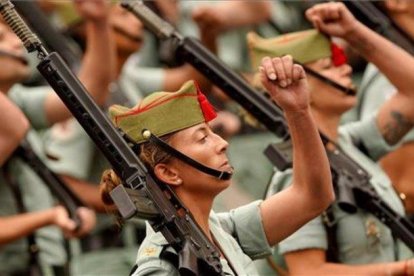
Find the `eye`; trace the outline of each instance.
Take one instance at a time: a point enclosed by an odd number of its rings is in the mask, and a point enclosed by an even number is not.
[[[205,143],[207,139],[208,135],[203,135],[201,139],[199,139],[200,144],[201,143]]]

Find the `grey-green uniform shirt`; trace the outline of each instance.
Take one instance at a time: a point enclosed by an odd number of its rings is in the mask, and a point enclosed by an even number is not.
[[[223,253],[232,265],[237,275],[257,275],[258,273],[252,260],[264,257],[270,255],[271,250],[264,232],[259,206],[262,201],[256,201],[247,205],[237,208],[226,213],[210,213],[210,231],[221,248]],[[168,261],[164,260],[159,257],[163,249],[176,253],[168,244],[166,240],[160,232],[155,233],[148,225],[148,233],[138,252],[137,261],[138,268],[133,274],[134,276],[141,275],[166,275],[170,276],[179,274],[175,266]],[[223,269],[226,275],[234,275],[226,259],[221,258]]]
[[[44,210],[53,206],[54,202],[53,198],[49,190],[35,172],[29,168],[26,164],[16,158],[12,158],[10,166],[10,173],[21,189],[25,206],[29,212]],[[45,96],[51,91],[50,87],[26,88],[16,84],[9,92],[9,96],[22,110],[30,121],[33,128],[40,129],[47,127],[46,117],[43,111]],[[40,248],[40,259],[42,264],[53,265],[64,265],[66,261],[66,254],[63,244],[63,236],[60,230],[54,226],[49,226],[38,229],[35,233],[36,242]],[[16,241],[0,246],[0,274],[6,273],[10,273],[23,270],[28,267],[29,255],[27,249],[27,239],[23,238]],[[2,217],[15,215],[19,213],[16,207],[16,202],[7,183],[1,173],[0,178],[0,215]],[[36,131],[31,129],[26,137],[39,157],[44,158],[43,151],[43,145]]]
[[[334,203],[333,212],[337,226],[337,239],[339,262],[350,264],[362,264],[388,262],[395,261],[395,249],[398,253],[397,259],[404,259],[412,257],[412,252],[399,241],[395,244],[390,230],[371,214],[359,209],[356,214],[345,213]],[[339,144],[346,153],[372,175],[371,183],[382,199],[388,203],[399,215],[404,215],[404,208],[389,179],[375,161],[391,149],[378,131],[374,116],[370,119],[341,126],[339,132]],[[312,249],[326,250],[328,246],[327,236],[321,215],[311,221],[279,244],[279,253],[283,254],[299,250]],[[290,184],[292,175],[291,170],[276,173],[271,184],[271,193],[275,193]],[[368,156],[362,153],[355,145],[363,144],[368,152]]]

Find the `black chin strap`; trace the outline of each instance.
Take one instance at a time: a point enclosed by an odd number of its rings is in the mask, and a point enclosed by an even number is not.
[[[307,67],[302,65],[306,72],[307,73],[332,86],[339,90],[341,92],[347,95],[356,95],[357,91],[353,88],[349,88],[342,85],[326,77],[311,69]]]
[[[346,87],[328,78],[299,62],[295,60],[294,59],[294,63],[302,66],[306,72],[307,74],[311,75],[328,84],[334,87],[340,91],[341,92],[347,95],[356,95],[357,93],[356,89]]]
[[[229,180],[232,176],[232,172],[228,172],[216,170],[205,166],[204,165],[185,155],[167,144],[156,136],[151,133],[147,130],[144,130],[143,133],[144,137],[148,139],[148,141],[155,144],[159,147],[164,151],[179,159],[184,162],[200,171],[215,177],[221,180]]]

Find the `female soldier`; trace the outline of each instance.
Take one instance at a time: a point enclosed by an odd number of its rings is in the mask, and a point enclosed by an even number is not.
[[[403,215],[404,209],[388,178],[375,161],[391,149],[390,145],[395,145],[414,124],[414,111],[412,107],[414,101],[412,69],[414,71],[414,58],[407,53],[358,22],[342,3],[330,3],[315,6],[307,11],[307,16],[315,26],[325,33],[343,38],[363,56],[378,67],[394,84],[399,91],[383,105],[377,115],[363,121],[339,127],[340,116],[355,104],[356,96],[341,94],[337,89],[315,78],[310,78],[312,112],[320,130],[341,147],[347,154],[361,165],[372,177],[370,182],[378,193],[394,210]],[[280,244],[279,250],[284,256],[291,274],[343,274],[400,275],[414,273],[414,262],[410,260],[406,261],[398,261],[412,256],[401,242],[394,240],[389,229],[371,214],[360,210],[354,214],[345,213],[334,203],[330,223],[336,225],[334,236],[337,246],[336,252],[339,263],[327,262],[328,240],[322,217],[314,219]],[[344,86],[351,87],[351,68],[337,55],[330,59],[331,53],[323,50],[329,47],[329,41],[321,36],[313,41],[309,40],[309,32],[302,32],[277,38],[272,42],[268,40],[266,49],[276,55],[291,53],[295,59],[312,69]],[[290,182],[290,172],[277,173],[273,181],[273,192]],[[263,43],[257,42],[255,46],[258,51]],[[282,76],[284,83],[290,83],[289,78]],[[324,38],[326,47],[320,43]]]
[[[306,77],[302,67],[293,64],[290,58],[277,58],[271,63],[268,59],[262,71],[262,80],[274,100],[283,108],[289,125],[294,147],[294,182],[291,188],[273,196],[263,202],[257,201],[227,213],[219,214],[211,213],[213,201],[218,194],[229,186],[232,169],[226,156],[227,142],[210,130],[208,122],[216,116],[214,110],[194,83],[189,81],[177,92],[160,92],[149,95],[138,105],[131,109],[120,106],[113,106],[110,111],[113,122],[136,142],[141,145],[140,157],[146,165],[160,181],[170,186],[182,202],[190,211],[208,239],[219,247],[224,272],[230,275],[258,275],[250,258],[260,258],[270,253],[270,247],[289,235],[304,223],[321,212],[333,199],[333,194],[327,160],[325,153],[309,110],[308,93]],[[176,255],[160,232],[155,233],[149,229],[148,233],[138,252],[137,268],[133,275],[178,275],[175,265],[160,257],[161,251],[166,250]],[[117,182],[112,171],[103,174],[103,202],[112,203],[108,195]],[[186,159],[171,155],[172,147],[199,164],[198,168],[194,167]],[[282,87],[279,81],[281,74],[286,74],[292,80],[290,84]],[[142,133],[145,128],[151,132],[150,142],[143,137]],[[158,143],[163,143],[169,150],[161,150]],[[290,208],[294,201],[296,207]],[[161,140],[155,137],[161,135]]]

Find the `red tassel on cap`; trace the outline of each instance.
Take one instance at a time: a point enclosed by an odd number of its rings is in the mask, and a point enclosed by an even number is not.
[[[211,104],[207,99],[205,95],[204,95],[196,82],[194,82],[197,90],[197,98],[204,116],[205,121],[208,122],[212,120],[217,117],[217,115],[215,111],[213,106]]]
[[[332,59],[334,66],[338,67],[346,63],[347,63],[347,58],[343,49],[343,48],[332,42],[331,45]]]

